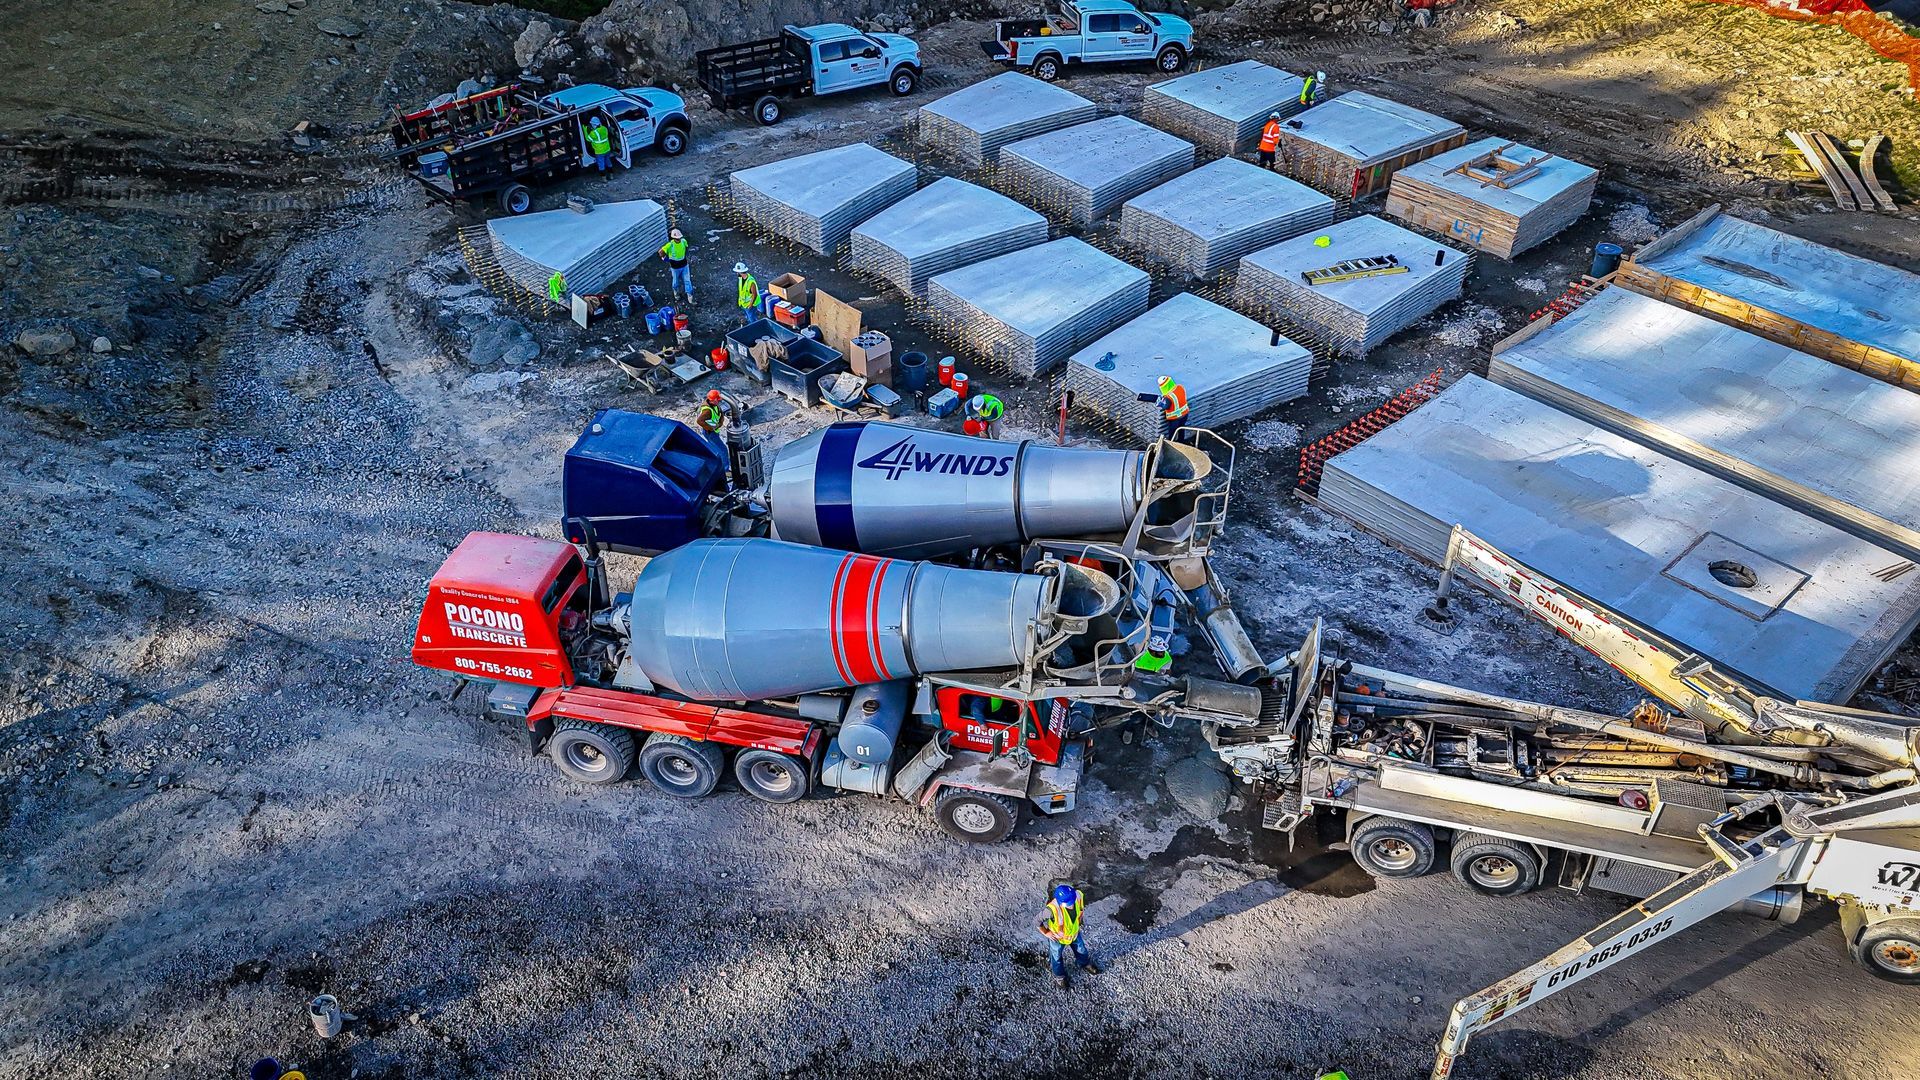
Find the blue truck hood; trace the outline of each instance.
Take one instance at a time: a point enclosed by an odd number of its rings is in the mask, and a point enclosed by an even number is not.
[[[1186,20],[1169,14],[1155,12],[1150,14],[1150,20],[1155,23],[1158,34],[1162,40],[1191,37],[1193,33],[1193,25]]]
[[[918,44],[912,39],[902,35],[890,33],[875,32],[867,35],[881,43],[891,53],[918,53]]]
[[[622,90],[625,94],[645,102],[654,115],[673,112],[684,111],[686,101],[681,96],[665,90],[647,87],[639,87]]]

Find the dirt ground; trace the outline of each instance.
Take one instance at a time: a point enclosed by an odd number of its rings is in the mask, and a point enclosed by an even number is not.
[[[769,807],[730,789],[690,806],[637,782],[599,791],[572,785],[406,656],[423,583],[457,539],[475,528],[557,535],[559,458],[594,409],[612,406],[690,418],[696,394],[649,396],[602,357],[633,325],[576,328],[485,292],[460,260],[457,229],[479,218],[430,203],[370,157],[382,103],[447,90],[525,16],[456,4],[326,5],[288,11],[135,3],[95,55],[69,5],[28,4],[6,49],[37,78],[0,92],[0,330],[66,325],[80,345],[57,358],[0,349],[1,524],[11,537],[0,614],[22,646],[0,661],[0,1078],[231,1076],[270,1053],[318,1078],[793,1075],[1309,1077],[1337,1065],[1359,1080],[1424,1075],[1450,1003],[1592,928],[1621,904],[1552,890],[1500,902],[1474,897],[1445,875],[1377,886],[1338,852],[1288,848],[1238,799],[1221,821],[1196,818],[1170,796],[1163,773],[1205,748],[1188,730],[1140,746],[1104,745],[1080,810],[989,849],[958,846],[910,807],[853,795]],[[1289,496],[1298,449],[1437,367],[1460,374],[1585,269],[1595,241],[1643,242],[1710,202],[1890,263],[1920,265],[1920,218],[1828,212],[1782,152],[1781,127],[1889,133],[1911,191],[1920,119],[1896,69],[1841,34],[1740,9],[1657,0],[1533,0],[1470,6],[1424,34],[1310,36],[1278,5],[1248,1],[1202,18],[1206,64],[1256,55],[1604,166],[1594,213],[1513,265],[1482,258],[1466,295],[1361,362],[1339,364],[1311,396],[1224,432],[1241,448],[1231,531],[1218,562],[1261,649],[1281,656],[1319,616],[1356,659],[1494,691],[1609,710],[1638,696],[1612,672],[1491,599],[1469,594],[1452,634],[1420,620],[1435,574]],[[1459,1075],[1475,1078],[1920,1076],[1910,993],[1863,977],[1841,950],[1829,907],[1786,927],[1727,916],[1526,1012],[1477,1043]],[[700,343],[724,328],[728,264],[797,271],[861,305],[905,347],[944,354],[889,292],[729,227],[705,192],[731,169],[864,138],[899,149],[910,106],[990,73],[965,22],[919,28],[934,74],[921,98],[809,101],[771,130],[696,106],[694,150],[565,190],[667,201],[694,244]],[[1050,877],[1088,882],[1091,939],[1108,970],[1063,995],[1048,985],[1032,921]],[[758,431],[775,444],[824,423],[730,372],[709,380],[747,398]],[[1137,109],[1148,72],[1077,75],[1070,86],[1119,112]],[[1050,432],[1045,389],[986,381],[1010,399],[1008,437]],[[344,1036],[321,1043],[302,1012],[323,991],[357,1016]],[[317,146],[294,147],[285,132],[303,117],[323,124]],[[313,29],[322,15],[359,20],[349,39]],[[505,333],[520,351],[506,359],[475,344]]]

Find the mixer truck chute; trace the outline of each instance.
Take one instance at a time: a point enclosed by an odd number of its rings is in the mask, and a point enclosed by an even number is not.
[[[1024,806],[1049,815],[1072,810],[1096,725],[1141,713],[1169,723],[1179,707],[1167,682],[1150,682],[1145,700],[1130,679],[1148,631],[1125,558],[1092,544],[1036,548],[1024,573],[1003,573],[858,554],[757,538],[696,540],[648,561],[628,594],[609,596],[599,555],[550,540],[477,532],[457,546],[430,583],[412,651],[416,664],[488,685],[487,713],[525,726],[535,752],[546,751],[564,773],[587,784],[617,781],[633,766],[667,793],[693,798],[712,792],[728,766],[744,791],[771,802],[791,802],[815,786],[902,798],[930,809],[947,830],[968,840],[997,840],[1011,832]],[[1206,710],[1258,708],[1258,693],[1219,683],[1201,702]]]

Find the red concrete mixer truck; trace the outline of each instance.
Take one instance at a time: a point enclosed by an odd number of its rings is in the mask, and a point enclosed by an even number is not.
[[[1052,815],[1072,810],[1097,727],[1138,717],[1253,723],[1269,705],[1260,689],[1210,680],[1163,678],[1135,670],[1150,629],[1128,558],[1093,543],[1031,546],[1021,573],[1007,573],[859,554],[762,538],[698,538],[648,560],[628,593],[610,596],[597,546],[474,532],[455,549],[431,580],[411,654],[417,664],[487,685],[486,713],[524,726],[535,752],[545,751],[563,773],[586,784],[614,783],[635,767],[661,791],[690,799],[711,793],[729,768],[744,792],[772,803],[792,802],[817,787],[902,798],[929,809],[943,828],[966,841],[996,841],[1012,832],[1025,809]]]

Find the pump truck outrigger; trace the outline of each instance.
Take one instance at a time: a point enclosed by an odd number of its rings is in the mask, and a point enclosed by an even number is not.
[[[760,538],[696,540],[649,560],[629,593],[610,597],[598,548],[494,533],[474,533],[458,546],[431,580],[412,650],[416,664],[488,685],[486,713],[524,725],[535,753],[544,750],[563,773],[585,784],[613,783],[635,765],[660,790],[689,799],[712,793],[728,766],[744,792],[771,803],[794,802],[817,786],[901,798],[931,810],[944,829],[967,841],[997,841],[1014,831],[1024,807],[1048,815],[1072,810],[1097,727],[1143,713],[1169,725],[1176,714],[1216,718],[1222,709],[1258,713],[1260,692],[1224,683],[1140,679],[1133,668],[1147,633],[1126,558],[1088,545],[1033,548],[1023,573],[1001,573],[848,553]]]

